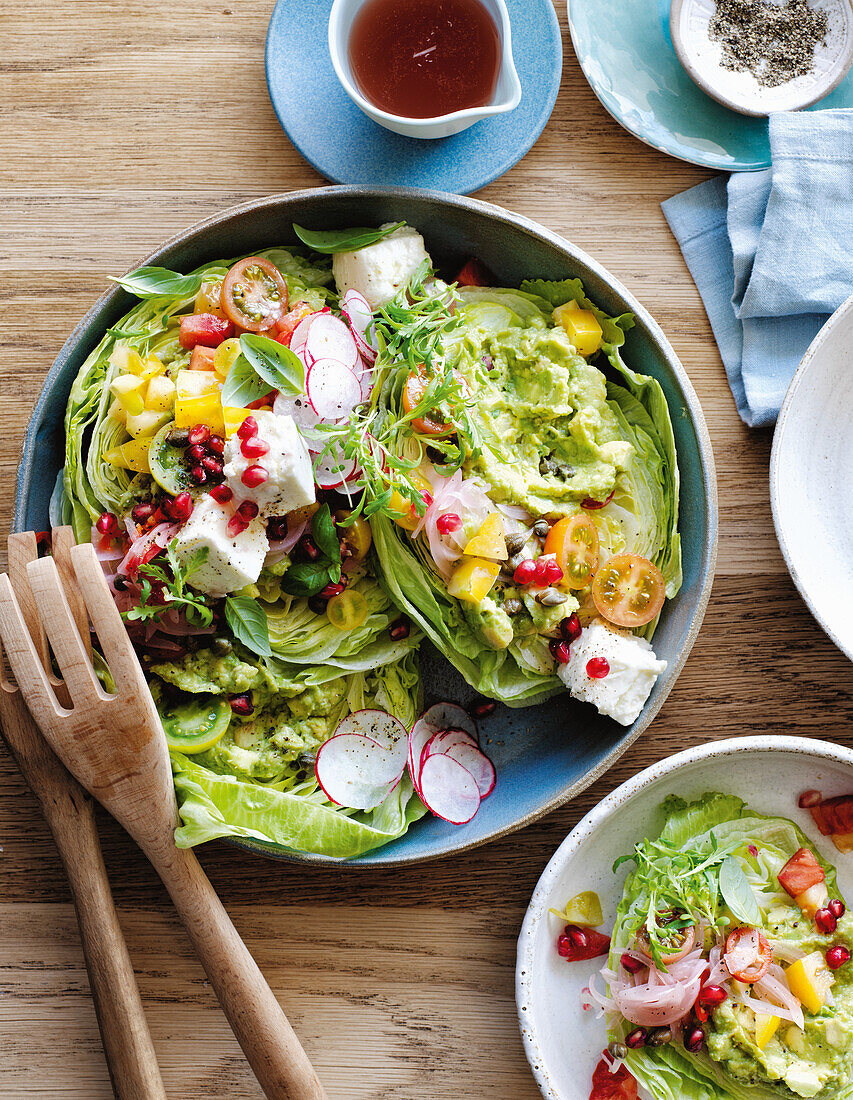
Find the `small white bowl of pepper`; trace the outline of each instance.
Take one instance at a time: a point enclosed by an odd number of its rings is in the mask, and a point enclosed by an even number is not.
[[[829,94],[847,74],[853,62],[853,5],[850,0],[672,0],[670,11],[670,34],[678,59],[694,82],[714,99],[738,113],[758,117],[808,107]]]

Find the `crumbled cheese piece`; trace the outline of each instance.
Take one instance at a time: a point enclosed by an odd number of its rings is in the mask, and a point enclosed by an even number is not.
[[[632,724],[640,714],[659,674],[667,668],[667,662],[657,659],[651,645],[643,638],[608,626],[601,619],[596,619],[583,630],[581,636],[570,646],[570,661],[558,668],[558,674],[574,698],[594,704],[600,713],[611,717],[625,726]],[[587,663],[593,658],[605,658],[611,668],[606,676],[599,679],[588,676]]]
[[[234,592],[257,580],[269,548],[263,521],[259,518],[252,520],[246,530],[235,536],[228,534],[227,527],[234,508],[225,508],[208,495],[204,495],[196,504],[190,517],[177,534],[175,552],[180,563],[185,566],[199,549],[206,548],[208,552],[207,560],[189,575],[188,581],[191,586],[214,597],[221,597]]]
[[[365,297],[372,309],[385,305],[405,285],[424,260],[431,261],[425,247],[423,237],[413,227],[403,226],[376,243],[354,252],[337,253],[333,258],[333,271],[339,295],[350,289],[358,291]]]
[[[247,458],[241,452],[241,438],[234,434],[227,442],[225,448],[225,477],[237,500],[252,500],[257,504],[261,517],[278,516],[313,503],[316,498],[312,461],[305,442],[291,417],[263,410],[252,413],[258,425],[258,437],[269,445],[269,452],[258,458]],[[256,464],[262,466],[269,476],[258,486],[250,487],[243,483],[242,476],[247,468]]]

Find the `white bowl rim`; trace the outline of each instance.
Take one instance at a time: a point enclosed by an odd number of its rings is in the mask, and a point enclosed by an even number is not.
[[[779,500],[784,482],[780,475],[781,458],[788,421],[799,392],[805,381],[809,368],[838,325],[844,321],[853,310],[853,295],[851,295],[824,324],[805,353],[788,387],[775,428],[772,445],[769,476],[771,507],[776,536],[789,573],[799,593],[812,615],[827,635],[848,658],[853,662],[853,648],[841,640],[837,633],[825,620],[812,599],[807,584],[797,568],[785,535],[779,508]]]
[[[788,735],[758,735],[731,738],[689,748],[658,761],[623,783],[593,807],[563,840],[549,861],[538,880],[526,912],[518,938],[515,983],[517,1015],[526,1056],[538,1086],[546,1100],[567,1100],[553,1088],[544,1067],[545,1059],[532,1023],[531,1002],[533,998],[533,964],[536,925],[544,914],[553,884],[568,861],[606,819],[639,793],[686,766],[702,761],[744,753],[778,752],[829,760],[853,767],[853,749],[820,739]]]
[[[743,101],[732,98],[718,88],[694,63],[686,46],[681,30],[681,15],[686,6],[695,0],[671,0],[669,18],[670,36],[675,53],[683,68],[698,87],[716,101],[737,113],[750,117],[761,118],[780,110],[803,110],[829,95],[847,75],[853,63],[853,33],[849,33],[846,51],[840,55],[837,70],[829,69],[827,73],[830,80],[816,83],[799,98],[782,107],[770,106],[749,106]],[[840,7],[847,21],[848,27],[853,32],[853,10],[847,2],[842,2]],[[760,103],[760,95],[756,93],[755,104]]]
[[[512,45],[511,24],[505,0],[492,0],[500,14],[500,31],[502,48],[500,70],[506,69],[512,85],[512,96],[504,102],[463,109],[437,116],[419,117],[392,114],[383,110],[364,97],[350,79],[347,71],[341,62],[336,42],[336,32],[343,0],[334,0],[328,21],[328,45],[332,64],[339,81],[351,99],[369,116],[393,123],[426,128],[445,123],[470,119],[478,120],[514,110],[520,104],[522,93],[520,79],[515,65]]]

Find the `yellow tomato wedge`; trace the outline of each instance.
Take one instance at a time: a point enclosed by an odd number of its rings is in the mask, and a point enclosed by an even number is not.
[[[568,902],[563,911],[553,909],[549,910],[566,923],[589,927],[598,927],[604,923],[603,913],[599,897],[595,891],[584,891],[575,896]]]
[[[503,518],[499,512],[494,512],[489,514],[477,532],[468,542],[463,551],[465,555],[481,557],[496,560],[506,560],[508,556],[505,538],[505,530]]]
[[[500,570],[499,563],[474,557],[461,561],[454,571],[447,586],[449,595],[464,601],[476,604],[481,602],[491,590]]]
[[[110,384],[110,390],[119,402],[125,412],[131,415],[137,415],[145,409],[143,394],[145,382],[140,376],[128,373],[118,375]]]
[[[834,979],[826,964],[824,955],[817,950],[788,966],[785,972],[790,990],[811,1013],[818,1013],[826,1003]]]
[[[767,1015],[756,1012],[756,1023],[755,1042],[759,1049],[764,1049],[779,1027],[781,1022],[780,1017],[773,1015]]]
[[[200,424],[205,424],[218,432],[224,431],[224,421],[221,400],[221,384],[213,371],[191,370],[183,369],[178,372],[176,379],[175,426],[188,428]]]
[[[120,344],[114,348],[109,357],[110,364],[116,367],[120,373],[127,374],[141,375],[145,365],[140,355],[136,350]]]
[[[253,410],[243,407],[223,406],[223,419],[225,436],[229,438],[234,435],[245,419],[252,414]]]
[[[576,350],[581,356],[589,357],[599,350],[603,336],[603,330],[594,313],[590,310],[582,309],[578,303],[574,300],[553,310],[553,319],[557,324],[562,325]]]
[[[176,397],[176,385],[169,377],[163,375],[150,378],[145,394],[144,403],[147,410],[159,412],[167,412],[173,409]]]
[[[114,466],[138,473],[150,473],[149,458],[148,459],[151,437],[141,437],[129,441],[124,444],[105,453],[104,458],[107,462]]]

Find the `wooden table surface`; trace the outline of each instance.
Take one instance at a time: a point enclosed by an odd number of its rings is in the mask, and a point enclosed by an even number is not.
[[[678,750],[716,738],[774,731],[853,742],[852,668],[813,622],[786,574],[773,532],[768,496],[769,431],[748,431],[738,419],[701,303],[660,211],[659,202],[708,174],[646,148],[616,126],[587,87],[572,53],[563,6],[558,4],[565,44],[564,79],[553,117],[533,151],[480,196],[540,221],[592,253],[629,287],[659,320],[690,373],[709,422],[719,476],[721,523],[717,578],[702,632],[681,677],[652,727],[613,770],[572,805],[514,836],[463,856],[407,870],[313,869],[262,861],[217,843],[200,852],[203,864],[312,1056],[332,1099],[457,1100],[462,1097],[532,1100],[538,1095],[518,1036],[513,992],[515,940],[531,891],[550,854],[588,808],[633,773]],[[280,131],[267,97],[263,66],[264,38],[272,0],[74,0],[70,2],[0,0],[3,100],[0,118],[0,370],[0,529],[8,530],[20,439],[42,380],[62,342],[107,283],[174,232],[237,201],[322,183]],[[100,1100],[111,1095],[67,887],[53,846],[33,799],[0,744],[0,1096]],[[161,887],[146,862],[111,819],[101,820],[105,856],[170,1097],[247,1098],[261,1095]]]

